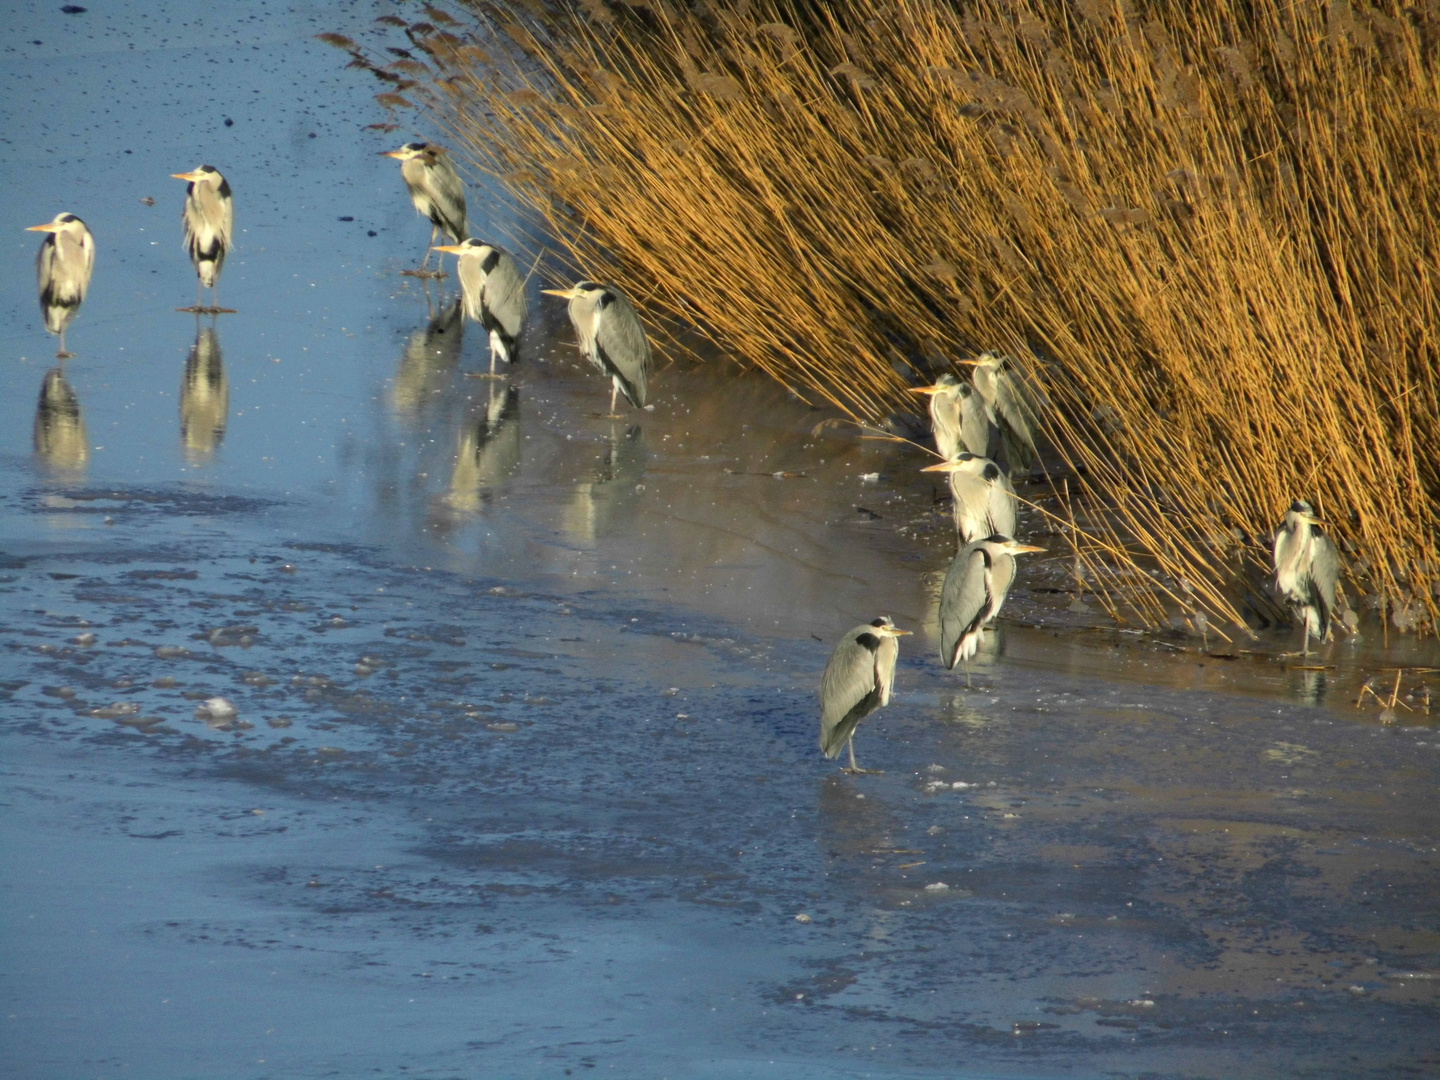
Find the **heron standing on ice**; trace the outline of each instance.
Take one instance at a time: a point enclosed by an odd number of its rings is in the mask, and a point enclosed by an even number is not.
[[[1273,551],[1276,584],[1282,596],[1302,618],[1304,626],[1302,653],[1307,656],[1311,637],[1323,643],[1331,640],[1333,615],[1337,600],[1340,566],[1337,545],[1319,528],[1323,523],[1315,514],[1310,502],[1298,500],[1293,502],[1275,536]]]
[[[51,222],[31,227],[27,230],[47,233],[37,254],[36,264],[40,306],[47,330],[61,338],[57,359],[66,359],[73,355],[65,349],[65,330],[84,300],[93,271],[95,256],[95,242],[85,223],[73,213],[60,213]]]
[[[967,687],[970,683],[968,660],[976,654],[985,625],[999,615],[1015,576],[1015,555],[1030,552],[1040,552],[1046,549],[1020,543],[1005,535],[993,535],[966,545],[956,556],[948,570],[942,586],[939,609],[942,661],[947,669],[953,669],[957,661],[965,664]]]
[[[232,245],[233,227],[233,201],[230,187],[224,176],[211,165],[202,165],[190,172],[171,175],[189,183],[182,215],[184,230],[184,243],[198,275],[196,304],[190,310],[202,314],[216,314],[224,310],[218,307],[217,290],[218,282],[225,259]],[[211,289],[211,305],[207,308],[201,305],[202,293],[205,288]]]
[[[567,299],[569,316],[576,331],[582,353],[597,368],[612,379],[610,418],[615,419],[616,396],[621,392],[634,407],[643,408],[647,400],[647,382],[651,367],[650,348],[641,319],[630,301],[616,286],[582,281],[568,290],[541,290],[547,294]]]
[[[443,230],[456,245],[469,238],[465,189],[446,149],[435,144],[423,142],[412,142],[394,151],[382,152],[386,156],[402,161],[401,172],[417,212],[432,222],[432,235],[419,271],[405,272],[420,277],[438,276],[440,272],[430,272],[426,268],[437,235]]]
[[[837,645],[827,663],[820,686],[821,714],[820,747],[828,759],[837,757],[842,747],[848,747],[850,764],[846,771],[853,774],[875,772],[858,767],[853,748],[853,737],[861,719],[889,704],[898,652],[898,637],[908,635],[912,631],[898,629],[888,617],[881,617],[850,630]]]
[[[455,245],[438,246],[433,250],[457,255],[457,270],[462,288],[465,314],[470,319],[481,324],[489,333],[490,351],[490,375],[494,377],[495,359],[497,355],[509,363],[515,363],[517,342],[527,313],[525,282],[513,257],[503,249],[472,238]]]

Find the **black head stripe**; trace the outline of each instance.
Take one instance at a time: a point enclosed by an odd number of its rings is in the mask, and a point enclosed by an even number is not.
[[[428,147],[428,144],[423,142],[412,142],[404,146],[403,149],[415,152],[425,151]]]
[[[881,617],[871,621],[870,625],[877,628],[886,626],[890,622],[886,618]]]
[[[982,473],[983,479],[992,483],[996,481],[1000,478],[1000,471],[998,467],[994,462],[990,462],[984,468]]]
[[[222,178],[218,188],[218,193],[223,197],[231,197],[231,190],[227,180]]]
[[[207,165],[201,165],[197,171],[208,174],[214,173],[217,171],[213,166]]]
[[[488,274],[494,271],[500,260],[500,253],[492,249],[483,259],[481,265],[482,271]]]
[[[60,216],[59,221],[65,224],[68,224],[79,220],[75,215],[66,213]]]
[[[616,301],[615,294],[607,290],[600,295],[597,304],[598,310],[603,310]]]
[[[856,636],[856,643],[865,648],[873,654],[877,651],[881,643],[880,638],[870,633],[862,633]]]

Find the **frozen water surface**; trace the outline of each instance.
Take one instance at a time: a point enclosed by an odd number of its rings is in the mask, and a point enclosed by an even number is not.
[[[74,15],[55,4],[16,4],[0,33],[6,275],[0,278],[0,431],[3,840],[0,1072],[25,1077],[618,1076],[743,1077],[1421,1076],[1438,1072],[1437,731],[1418,711],[1389,727],[1347,705],[1365,674],[1434,656],[1424,643],[1334,647],[1322,672],[1038,627],[1066,605],[1031,590],[978,658],[973,692],[934,661],[932,594],[944,560],[944,518],[914,451],[810,430],[825,416],[764,381],[665,357],[653,409],[617,425],[597,418],[609,389],[578,363],[558,304],[537,321],[509,385],[466,377],[485,366],[484,341],[448,318],[448,294],[403,277],[427,238],[384,151],[413,133],[375,134],[371,87],[310,36],[325,29],[362,35],[387,4],[96,2]],[[885,775],[850,779],[817,754],[813,685],[837,634],[882,612],[921,632],[904,645],[895,703],[860,729],[860,759]],[[34,300],[30,224],[78,212],[96,233],[100,260],[60,381]],[[180,171],[214,163],[233,184],[238,230],[213,337],[186,314],[195,282],[179,243]],[[471,182],[476,230],[533,258],[539,242],[516,226],[499,194]],[[1028,564],[1029,584],[1065,579],[1042,559]]]

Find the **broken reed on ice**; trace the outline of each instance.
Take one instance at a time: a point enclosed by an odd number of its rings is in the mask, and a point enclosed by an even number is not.
[[[1123,619],[1155,626],[1179,609],[1236,625],[1261,580],[1270,530],[1294,497],[1314,501],[1345,552],[1350,603],[1367,600],[1401,630],[1435,627],[1440,540],[1440,0],[1395,4],[1015,0],[792,3],[779,0],[549,4],[536,0],[472,0],[466,13],[425,6],[427,22],[397,25],[414,46],[383,66],[354,48],[355,62],[389,82],[382,104],[421,107],[592,273],[620,279],[649,309],[693,321],[745,360],[865,421],[913,406],[902,391],[952,358],[989,348],[1026,358],[1051,401],[1045,433],[1067,468],[1070,498],[1054,518],[1098,598]]]

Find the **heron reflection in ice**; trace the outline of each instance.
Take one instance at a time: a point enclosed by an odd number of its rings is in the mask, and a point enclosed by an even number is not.
[[[180,393],[180,431],[182,447],[187,460],[191,465],[202,465],[211,459],[223,438],[228,422],[229,388],[216,326],[202,326],[197,318],[196,338],[187,358]]]
[[[464,332],[462,301],[458,297],[451,304],[431,313],[425,325],[413,331],[408,338],[397,369],[392,393],[394,410],[401,418],[412,421],[425,411],[430,402],[443,396],[458,369]]]
[[[81,473],[88,463],[90,450],[84,421],[77,395],[66,378],[62,367],[56,366],[45,373],[35,413],[33,440],[35,454],[49,467],[59,472]]]
[[[519,392],[517,387],[497,382],[487,382],[487,396],[473,399],[459,433],[457,456],[445,502],[453,510],[474,513],[481,510],[497,485],[514,474],[520,462],[522,437],[519,419]]]
[[[614,521],[632,517],[639,498],[648,458],[643,428],[637,424],[625,427],[612,423],[608,443],[602,458],[588,479],[579,482],[563,516],[563,529],[572,540],[586,544],[609,532]]]

